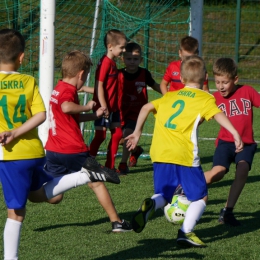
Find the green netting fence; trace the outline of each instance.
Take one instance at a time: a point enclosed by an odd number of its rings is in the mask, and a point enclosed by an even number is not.
[[[55,45],[55,84],[60,77],[60,64],[65,53],[73,49],[78,49],[91,54],[94,65],[91,71],[89,85],[93,87],[95,66],[105,51],[103,44],[103,37],[107,30],[114,28],[124,31],[128,38],[137,42],[142,46],[144,58],[142,66],[147,67],[159,84],[169,62],[178,58],[178,43],[182,37],[189,33],[189,12],[190,6],[188,0],[105,0],[99,1],[91,0],[87,1],[71,0],[56,0]],[[260,7],[260,0],[228,1],[214,1],[204,0],[202,57],[205,59],[210,79],[210,88],[214,87],[211,70],[214,60],[224,56],[238,59],[239,73],[241,81],[250,83],[254,86],[258,86],[260,82],[260,75],[258,71],[260,60],[260,37],[258,32],[260,25],[259,15]],[[26,38],[26,54],[24,64],[19,70],[39,78],[39,43],[40,21],[40,0],[1,0],[0,5],[0,28],[14,28],[20,31]],[[141,141],[147,154],[149,148],[153,126],[152,117],[145,126],[144,135]],[[93,134],[93,123],[89,122],[85,127],[84,135],[87,143],[91,141]],[[149,91],[150,100],[156,98],[155,92]],[[95,19],[95,9],[98,2],[98,15]],[[91,42],[95,44],[91,52]],[[119,68],[124,65],[118,61]],[[236,7],[240,1],[240,10]],[[93,30],[94,20],[96,24],[94,32]],[[96,35],[93,42],[93,31]]]

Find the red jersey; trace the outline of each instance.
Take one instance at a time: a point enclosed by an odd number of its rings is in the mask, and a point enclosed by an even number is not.
[[[45,149],[50,151],[67,154],[72,153],[77,153],[86,152],[88,149],[85,143],[79,127],[79,114],[67,114],[63,113],[61,107],[62,103],[66,101],[70,102],[74,102],[75,104],[79,104],[79,101],[76,87],[70,84],[64,82],[60,80],[57,85],[52,92],[50,100],[49,115],[49,132],[48,139],[46,143]]]
[[[147,86],[154,86],[155,82],[151,75],[151,73],[146,69],[139,67],[137,72],[133,74],[126,72],[125,68],[119,70],[118,80],[119,98],[119,104],[121,120],[121,124],[124,125],[126,120],[132,120],[137,121],[138,116],[141,109],[143,105],[145,105],[148,101]]]
[[[116,62],[105,55],[104,55],[100,60],[97,66],[95,77],[96,87],[98,83],[98,81],[104,82],[103,83],[104,93],[107,106],[109,112],[113,112],[118,111],[118,72],[116,64]],[[100,103],[97,95],[97,91],[95,86],[93,99],[96,103],[94,110],[95,111],[100,107]]]
[[[171,83],[170,84],[169,91],[172,91],[181,89],[185,86],[184,85],[181,81],[180,76],[181,62],[183,61],[179,60],[178,61],[174,61],[169,64],[163,77],[164,80]],[[208,85],[208,80],[204,80],[204,85]]]
[[[243,85],[241,86],[237,86],[237,90],[228,97],[222,97],[218,91],[213,94],[216,100],[216,103],[220,109],[224,112],[238,132],[241,136],[242,140],[245,144],[250,144],[255,143],[253,135],[253,111],[252,107],[260,107],[260,95],[254,88],[250,86]],[[228,132],[225,128],[221,127],[218,135],[217,140],[220,139],[229,142],[234,142],[233,136]]]

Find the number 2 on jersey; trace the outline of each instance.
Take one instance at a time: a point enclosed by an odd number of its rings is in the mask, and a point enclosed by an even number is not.
[[[182,100],[177,100],[177,101],[173,103],[172,108],[174,108],[179,105],[179,107],[177,111],[173,114],[170,117],[165,124],[165,127],[168,128],[172,129],[176,129],[177,125],[172,123],[173,120],[183,111],[185,104],[186,103]]]
[[[5,95],[4,94],[0,100],[0,107],[2,107],[3,114],[6,121],[7,125],[9,129],[13,129],[13,127],[14,127],[12,123],[17,123],[19,122],[24,123],[27,119],[27,117],[25,113],[26,102],[26,98],[25,95],[20,95],[17,103],[14,109],[14,113],[13,115],[12,122],[11,121],[8,111],[8,107],[7,96]]]

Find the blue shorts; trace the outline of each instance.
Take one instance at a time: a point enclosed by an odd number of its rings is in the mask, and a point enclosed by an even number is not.
[[[58,177],[61,176],[75,172],[80,171],[87,157],[89,157],[89,153],[88,152],[73,154],[64,154],[50,151],[46,151],[46,163],[44,169],[48,174],[54,177]]]
[[[235,144],[232,142],[227,142],[222,140],[218,140],[218,144],[215,151],[213,158],[213,166],[222,166],[226,168],[226,174],[229,170],[229,168],[232,162],[235,162],[236,166],[239,161],[245,161],[247,162],[249,166],[249,170],[251,170],[251,166],[253,161],[254,155],[256,151],[257,147],[257,143],[246,145],[248,144],[244,144],[244,147],[242,151],[238,153],[235,152]]]
[[[201,166],[197,167],[192,167],[182,166],[174,164],[164,163],[153,163],[154,173],[154,184],[155,194],[161,194],[165,198],[168,203],[171,203],[173,195],[178,185],[181,184],[185,193],[189,201],[196,201],[205,197],[208,193],[207,186],[203,171]]]
[[[105,119],[107,118],[102,117],[96,120],[95,119],[94,125],[96,126],[100,126],[108,128],[110,128],[112,122],[113,123],[120,123],[120,115],[119,111],[115,111],[117,112],[111,112],[109,118]]]
[[[30,159],[26,160],[4,161],[0,161],[0,178],[2,183],[2,187],[6,205],[8,209],[21,209],[25,208],[28,196],[31,191],[35,191],[41,188],[43,184],[53,179],[54,178],[45,173],[43,169],[46,160],[44,156],[44,158]]]

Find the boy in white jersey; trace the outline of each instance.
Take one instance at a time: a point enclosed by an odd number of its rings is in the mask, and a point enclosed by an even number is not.
[[[154,184],[155,194],[150,198],[145,199],[140,208],[134,215],[132,219],[133,230],[138,233],[143,230],[148,220],[157,209],[162,208],[167,204],[171,202],[174,192],[180,182],[185,191],[186,196],[191,203],[186,213],[185,219],[181,228],[178,232],[177,243],[184,246],[207,247],[192,231],[202,215],[206,206],[207,196],[207,186],[198,155],[198,145],[197,129],[201,118],[205,118],[208,122],[213,116],[217,122],[231,132],[234,138],[237,152],[243,148],[243,144],[239,135],[225,115],[216,105],[214,97],[210,94],[201,90],[205,78],[206,72],[205,66],[203,60],[197,56],[191,56],[184,59],[181,66],[181,80],[186,86],[178,91],[168,92],[161,98],[144,105],[139,115],[134,133],[126,138],[127,142],[127,146],[130,150],[135,148],[140,137],[145,120],[150,112],[155,113],[155,124],[150,153],[153,164],[154,172]]]
[[[5,202],[7,207],[7,219],[4,231],[4,259],[13,260],[18,259],[18,250],[22,223],[25,217],[27,198],[33,202],[41,202],[46,201],[70,189],[90,182],[105,181],[116,183],[120,182],[117,174],[110,170],[101,167],[91,158],[86,160],[83,168],[79,171],[62,177],[54,178],[48,175],[42,170],[45,163],[45,155],[43,147],[38,135],[37,128],[46,118],[46,114],[44,104],[38,89],[35,79],[29,75],[21,74],[17,72],[24,58],[25,41],[22,35],[17,31],[10,29],[2,29],[0,32],[0,87],[1,91],[0,102],[0,175]],[[104,112],[101,108],[96,117],[102,116]],[[101,176],[97,179],[95,176]]]

